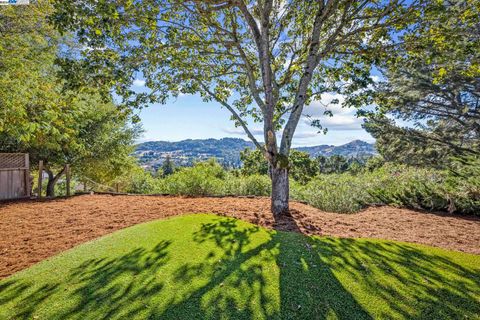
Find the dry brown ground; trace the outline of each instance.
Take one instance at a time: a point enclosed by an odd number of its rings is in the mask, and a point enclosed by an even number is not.
[[[23,201],[0,204],[0,278],[8,276],[31,265],[76,245],[126,227],[146,221],[187,213],[213,213],[238,218],[270,228],[299,231],[306,234],[329,235],[344,237],[363,237],[387,239],[412,242],[472,253],[480,255],[480,218],[465,217],[443,214],[436,214],[389,207],[373,207],[356,214],[340,214],[324,212],[304,204],[292,202],[291,217],[276,222],[269,211],[269,198],[195,198],[142,196],[83,195],[69,198],[43,201]]]

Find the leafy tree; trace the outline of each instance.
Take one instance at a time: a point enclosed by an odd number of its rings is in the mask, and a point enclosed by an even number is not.
[[[1,16],[0,61],[0,105],[2,116],[0,123],[0,138],[2,151],[28,151],[37,154],[42,151],[60,149],[60,144],[69,145],[72,149],[77,146],[71,139],[71,114],[61,112],[68,100],[61,100],[60,87],[55,76],[56,71],[53,67],[60,36],[47,22],[46,17],[51,11],[51,7],[44,0],[37,4],[23,8],[15,6],[6,6],[0,7]],[[53,182],[59,180],[49,171],[49,191]],[[32,162],[36,163],[39,159],[32,154]]]
[[[480,156],[480,59],[478,53],[480,49],[480,4],[476,1],[432,1],[427,7],[420,23],[402,36],[403,44],[393,51],[387,51],[382,68],[385,80],[377,85],[370,100],[365,102],[378,104],[377,112],[370,115],[365,127],[377,140],[377,148],[387,161],[393,160],[411,164],[444,167],[450,162],[451,157]],[[398,125],[395,120],[407,121],[407,125]]]
[[[372,172],[382,167],[385,163],[385,159],[381,156],[376,156],[369,158],[365,164],[365,166],[366,170]]]
[[[167,155],[165,160],[163,163],[161,168],[162,172],[162,177],[165,177],[170,175],[174,173],[175,169],[174,164],[169,155]]]
[[[114,103],[102,103],[94,97],[90,96],[90,101],[85,102],[85,108],[79,113],[75,115],[75,120],[78,124],[76,139],[82,146],[82,151],[76,155],[71,155],[62,161],[68,161],[74,165],[73,169],[79,179],[86,178],[93,180],[102,184],[111,184],[117,177],[122,175],[138,166],[137,160],[130,155],[134,150],[134,143],[143,131],[138,124],[132,125],[129,117],[124,114]]]
[[[397,38],[391,36],[412,21],[420,2],[399,0],[379,1],[327,0],[323,1],[283,0],[248,1],[244,0],[187,1],[171,0],[146,1],[112,0],[55,1],[55,13],[52,18],[61,31],[75,31],[80,42],[85,46],[83,64],[64,59],[65,73],[75,85],[96,83],[111,84],[128,107],[166,101],[171,96],[177,96],[181,93],[199,93],[205,101],[215,100],[231,112],[234,123],[243,128],[248,136],[263,153],[269,164],[272,178],[272,213],[277,214],[288,211],[289,190],[288,177],[288,159],[294,134],[306,105],[320,99],[324,92],[353,92],[368,84],[369,68],[373,60],[368,53],[375,52],[374,48]],[[139,93],[130,89],[134,76],[141,74],[152,91]],[[264,144],[258,142],[249,128],[248,120],[263,122]]]
[[[29,153],[33,167],[41,159],[45,164],[45,170],[48,175],[47,196],[55,196],[55,185],[64,172],[64,165],[69,162],[77,174],[83,176],[110,178],[123,169],[130,152],[133,141],[138,135],[140,128],[129,126],[130,118],[113,104],[111,98],[101,96],[95,88],[78,92],[63,89],[63,84],[57,75],[59,70],[55,63],[58,52],[70,43],[49,25],[46,18],[51,11],[50,1],[39,1],[28,6],[0,6],[1,31],[0,44],[0,111],[2,115],[0,123],[0,151]]]
[[[316,176],[318,172],[318,168],[317,163],[314,158],[313,160],[308,153],[296,150],[291,150],[289,157],[289,169],[291,177],[295,180],[303,184],[307,183],[312,178]]]
[[[53,80],[54,76],[50,67],[53,63],[59,38],[57,32],[47,23],[46,16],[51,11],[51,7],[42,0],[38,4],[27,7],[13,6],[0,6],[0,110],[1,114],[0,121],[0,132],[5,132],[21,141],[25,141],[31,138],[38,126],[44,127],[47,134],[55,136],[55,134],[48,125],[51,121],[58,108],[56,87]],[[36,123],[32,123],[27,120],[33,116],[37,119]],[[56,119],[57,123],[64,119]],[[44,112],[38,112],[39,107]]]
[[[325,174],[351,172],[349,173],[356,174],[364,170],[366,164],[372,157],[364,158],[366,157],[352,157],[348,158],[344,156],[340,155],[335,155],[331,156],[318,156],[315,160],[317,164],[319,173]]]
[[[29,152],[33,166],[41,159],[45,165],[44,169],[48,176],[48,180],[46,192],[47,196],[55,196],[55,185],[64,173],[64,165],[67,163],[71,164],[73,171],[80,179],[87,178],[103,183],[110,181],[130,168],[132,164],[129,154],[133,151],[133,143],[140,131],[138,127],[129,126],[129,119],[112,104],[103,104],[92,97],[86,97],[86,99],[60,109],[59,112],[70,114],[68,121],[61,123],[68,127],[68,131],[54,122],[49,123],[51,130],[58,131],[58,138],[45,136],[45,132],[41,126],[32,134],[32,138],[24,141],[19,140],[17,136],[12,136],[7,132],[0,132],[0,142],[9,141],[5,144],[1,144],[0,150],[8,152]],[[33,125],[37,125],[36,120],[33,116],[30,121]]]
[[[316,160],[318,164],[319,172],[321,173],[325,173],[327,171],[328,157],[319,155],[316,159]]]
[[[315,160],[310,158],[308,153],[296,150],[291,150],[289,157],[289,168],[290,175],[293,179],[302,183],[306,183],[317,174],[318,170],[317,164]],[[257,174],[263,175],[270,174],[268,163],[260,149],[252,150],[248,148],[241,152],[241,160],[242,162],[241,173],[247,176]]]
[[[9,137],[14,137],[14,143],[18,141],[23,142],[36,138],[40,140],[47,136],[55,139],[59,139],[59,130],[53,130],[51,124],[54,120],[58,127],[64,127],[66,116],[60,115],[58,111],[61,106],[59,99],[58,88],[55,82],[55,71],[51,67],[55,59],[59,35],[46,21],[46,16],[52,9],[43,1],[35,5],[26,7],[12,6],[0,6],[0,13],[0,111],[2,115],[0,119],[0,132]],[[2,147],[8,147],[10,140],[2,139]],[[39,127],[43,128],[43,134],[38,137],[36,135]]]
[[[268,175],[268,163],[263,154],[260,150],[253,150],[249,148],[244,149],[246,150],[240,152],[240,157],[242,164],[241,169],[241,173],[246,176],[255,174]]]
[[[320,174],[321,173],[341,173],[347,171],[349,168],[349,163],[347,158],[341,155],[334,155],[327,157],[323,156],[319,156],[316,160],[319,165]]]
[[[349,172],[354,175],[359,173],[362,172],[366,164],[359,159],[355,158],[351,158],[348,162],[348,172]]]

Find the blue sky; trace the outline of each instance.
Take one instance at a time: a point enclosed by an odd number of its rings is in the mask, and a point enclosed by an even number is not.
[[[177,141],[187,139],[196,139],[234,137],[248,139],[241,128],[236,128],[230,118],[230,114],[228,110],[222,108],[217,102],[204,103],[199,96],[191,95],[183,95],[174,100],[170,100],[166,105],[155,104],[141,111],[140,115],[145,133],[139,142],[160,140],[169,141]],[[324,144],[339,145],[358,139],[370,142],[375,140],[361,127],[362,119],[356,118],[354,109],[346,109],[339,106],[329,107],[335,116],[331,117],[322,116],[325,108],[318,102],[305,108],[304,117],[300,122],[293,140],[294,146],[307,146]],[[322,124],[330,130],[326,135],[316,132],[319,131],[308,124],[307,116],[321,119]],[[262,140],[261,123],[250,123],[250,127],[258,139]],[[134,89],[142,91],[144,84],[144,80],[134,80]],[[342,97],[327,94],[321,100],[325,104],[336,97],[341,101]]]

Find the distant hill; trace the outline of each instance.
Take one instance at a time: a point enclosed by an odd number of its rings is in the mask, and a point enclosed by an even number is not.
[[[240,152],[247,148],[254,148],[253,143],[237,138],[223,138],[221,139],[190,139],[177,142],[155,141],[147,142],[139,144],[136,148],[134,155],[139,158],[141,165],[147,168],[158,168],[163,162],[168,155],[177,165],[186,166],[190,165],[197,161],[205,160],[214,157],[221,163],[229,167],[240,167]]]
[[[328,145],[311,146],[307,147],[302,147],[296,148],[297,150],[307,152],[313,157],[321,156],[325,156],[340,155],[347,157],[358,157],[369,156],[377,154],[374,144],[371,144],[361,140],[355,140],[346,144],[338,146]]]
[[[139,160],[141,165],[148,169],[157,169],[168,155],[177,165],[186,166],[191,165],[196,161],[205,160],[214,157],[222,164],[229,167],[238,167],[241,165],[240,158],[240,152],[247,148],[254,148],[253,143],[237,138],[224,138],[220,139],[190,139],[177,142],[153,141],[142,143],[137,146],[134,154]],[[324,145],[297,148],[298,150],[307,152],[313,157],[321,155],[325,156],[340,155],[348,157],[355,157],[368,156],[376,154],[374,145],[360,140],[356,140],[340,146]]]

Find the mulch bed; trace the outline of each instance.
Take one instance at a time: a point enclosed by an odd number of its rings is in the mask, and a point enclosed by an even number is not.
[[[21,201],[0,204],[0,278],[6,277],[33,264],[79,244],[123,228],[143,222],[188,213],[210,213],[242,219],[269,228],[302,232],[311,235],[328,235],[353,238],[362,237],[386,239],[418,243],[476,254],[480,254],[480,218],[459,216],[437,213],[431,213],[388,207],[373,207],[356,214],[340,214],[325,212],[301,203],[292,202],[291,207],[291,215],[275,220],[269,210],[270,198],[237,198],[233,197],[217,198],[190,198],[166,196],[83,195],[69,198],[41,201]]]

